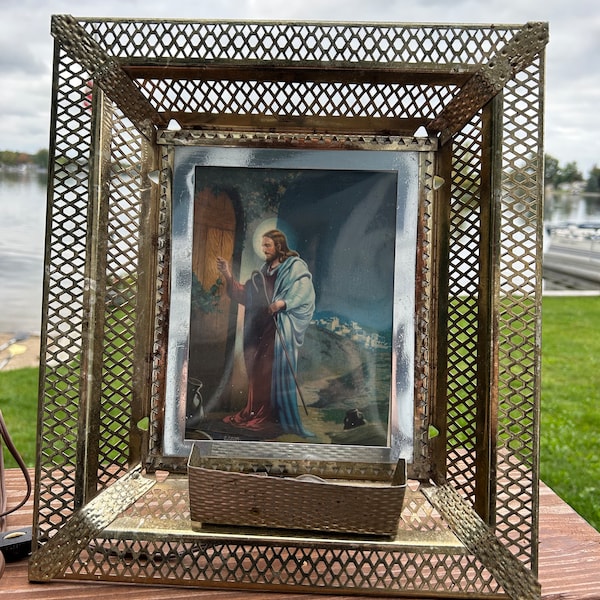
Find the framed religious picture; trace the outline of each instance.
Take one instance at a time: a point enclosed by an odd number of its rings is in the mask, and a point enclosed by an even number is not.
[[[420,178],[419,153],[409,147],[393,151],[291,150],[260,148],[185,147],[174,148],[172,270],[172,287],[165,429],[165,454],[187,454],[191,443],[232,454],[318,456],[325,460],[332,455],[387,461],[413,457],[415,272]]]
[[[537,600],[539,375],[543,190],[543,80],[548,24],[505,25],[208,21],[100,19],[55,15],[51,21],[55,44],[39,391],[38,448],[30,581],[67,579],[251,590],[522,599]]]

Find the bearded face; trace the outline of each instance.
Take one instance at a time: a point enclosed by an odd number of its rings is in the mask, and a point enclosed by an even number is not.
[[[265,256],[265,259],[268,264],[270,264],[278,258],[279,253],[274,241],[270,238],[266,236],[262,238],[262,243],[261,248]]]

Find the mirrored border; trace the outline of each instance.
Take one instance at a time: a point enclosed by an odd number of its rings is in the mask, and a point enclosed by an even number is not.
[[[279,149],[186,146],[175,148],[172,190],[171,281],[169,334],[163,450],[166,456],[188,456],[193,442],[185,439],[187,382],[186,367],[189,349],[192,273],[193,205],[196,169],[203,166],[311,170],[386,171],[397,173],[396,228],[393,294],[393,317],[391,355],[392,374],[388,440],[388,446],[366,446],[331,444],[226,441],[208,440],[195,441],[203,455],[225,457],[292,458],[296,460],[325,460],[375,462],[393,462],[401,458],[411,462],[414,449],[415,271],[420,180],[419,155],[414,149],[404,151],[334,150],[297,150]]]

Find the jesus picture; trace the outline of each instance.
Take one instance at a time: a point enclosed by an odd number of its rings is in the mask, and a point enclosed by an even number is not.
[[[280,230],[269,230],[263,234],[262,247],[266,261],[260,270],[254,271],[244,286],[233,279],[228,262],[221,257],[217,258],[219,271],[223,274],[230,296],[245,307],[244,342],[244,353],[248,382],[248,397],[246,406],[240,411],[223,419],[226,423],[258,431],[265,430],[274,430],[280,433],[291,433],[306,437],[313,436],[303,427],[299,412],[297,396],[298,384],[296,374],[298,350],[302,345],[315,308],[315,294],[311,276],[306,264],[295,251],[289,249],[285,235]]]
[[[287,441],[302,443],[334,443],[383,446],[387,445],[391,391],[391,353],[396,222],[397,176],[396,172],[198,167],[195,174],[194,223],[186,433],[188,439]]]

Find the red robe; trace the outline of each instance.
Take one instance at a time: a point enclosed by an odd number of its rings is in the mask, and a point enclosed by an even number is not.
[[[248,380],[248,394],[246,406],[236,414],[225,417],[224,421],[231,424],[253,430],[273,429],[276,419],[271,402],[271,387],[276,329],[273,318],[268,309],[268,298],[272,297],[276,275],[276,271],[271,275],[264,273],[266,292],[259,277],[249,281],[244,285],[232,280],[232,288],[229,292],[232,299],[245,306],[244,333],[244,357]]]

